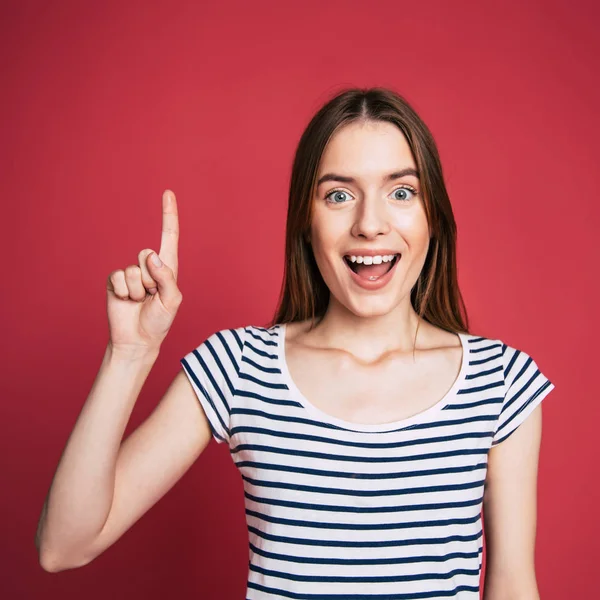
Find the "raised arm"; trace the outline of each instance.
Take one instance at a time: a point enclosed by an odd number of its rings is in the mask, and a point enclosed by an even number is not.
[[[163,224],[160,253],[161,267],[152,263],[153,250],[143,250],[139,255],[139,264],[111,273],[107,283],[107,307],[110,337],[99,372],[64,449],[42,510],[36,534],[36,540],[41,566],[50,572],[80,566],[89,562],[111,544],[172,487],[207,445],[211,435],[208,422],[183,371],[179,372],[154,412],[122,443],[122,437],[132,410],[147,377],[159,354],[160,346],[170,328],[182,299],[177,284],[177,249],[179,230],[176,200],[171,191],[163,193]]]

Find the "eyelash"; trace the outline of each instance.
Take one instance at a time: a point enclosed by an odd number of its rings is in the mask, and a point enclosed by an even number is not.
[[[325,195],[325,200],[332,204],[342,204],[346,202],[333,202],[330,200],[328,200],[331,195],[337,192],[341,192],[346,194],[350,193],[346,191],[341,189],[333,189]],[[392,195],[396,191],[400,189],[407,189],[411,192],[416,196],[418,193],[414,187],[405,184],[398,187],[393,190]],[[401,202],[407,202],[411,199],[405,200],[395,199]]]

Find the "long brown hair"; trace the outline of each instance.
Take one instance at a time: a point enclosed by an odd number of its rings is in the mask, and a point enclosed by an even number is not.
[[[428,253],[420,275],[411,292],[411,303],[419,317],[447,331],[468,333],[468,318],[466,308],[458,286],[456,258],[456,224],[445,185],[438,151],[433,136],[425,124],[405,99],[396,92],[384,88],[354,89],[343,90],[326,103],[314,116],[301,136],[294,159],[290,183],[287,218],[284,277],[277,308],[271,325],[311,319],[313,324],[324,316],[328,306],[330,292],[321,275],[308,240],[312,202],[320,160],[329,140],[340,127],[355,121],[384,121],[396,125],[406,138],[417,166],[431,238]]]

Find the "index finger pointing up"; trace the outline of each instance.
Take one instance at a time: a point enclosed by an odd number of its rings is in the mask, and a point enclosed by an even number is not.
[[[163,262],[173,270],[175,277],[177,277],[178,265],[178,252],[179,230],[178,212],[175,194],[170,190],[165,190],[162,197],[162,203],[163,213],[161,243],[159,256]]]

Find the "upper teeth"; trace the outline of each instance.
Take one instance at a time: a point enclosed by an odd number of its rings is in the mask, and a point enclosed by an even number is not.
[[[350,255],[349,258],[351,262],[363,263],[367,265],[374,264],[380,264],[383,262],[389,262],[393,260],[396,255],[392,254],[393,255],[387,255],[365,256],[358,256]]]

